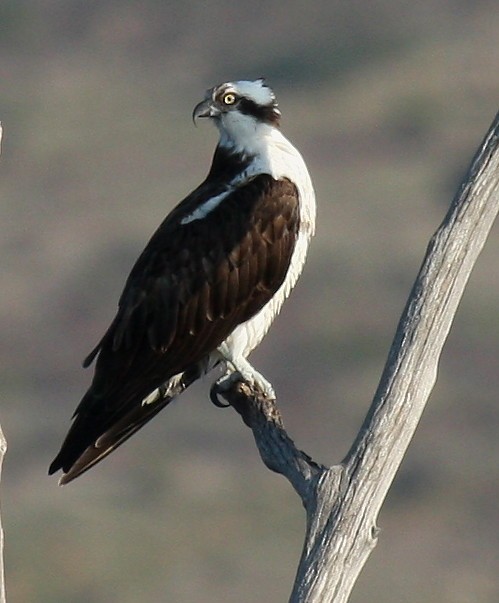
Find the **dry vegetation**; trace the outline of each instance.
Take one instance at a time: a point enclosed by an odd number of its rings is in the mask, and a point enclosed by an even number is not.
[[[207,400],[208,382],[197,386],[110,459],[71,486],[60,490],[45,472],[90,376],[78,367],[111,318],[128,268],[163,215],[205,174],[216,135],[206,127],[191,128],[190,111],[206,87],[225,78],[267,76],[279,95],[286,131],[305,155],[315,180],[320,205],[319,230],[303,280],[254,360],[289,405],[281,410],[298,445],[328,464],[343,458],[371,399],[393,332],[429,237],[443,216],[461,174],[497,110],[499,83],[497,35],[499,16],[494,2],[423,1],[419,2],[312,2],[304,15],[302,2],[267,3],[249,8],[221,1],[202,6],[194,2],[76,2],[7,2],[2,5],[0,41],[0,118],[5,128],[1,170],[3,286],[0,293],[1,359],[1,422],[9,442],[2,489],[9,599],[29,603],[90,603],[178,601],[283,601],[288,593],[302,543],[303,513],[286,482],[262,469],[252,439],[233,412],[214,409]],[[499,549],[497,465],[499,415],[497,411],[499,329],[497,264],[499,241],[493,232],[473,275],[444,354],[437,387],[381,517],[382,537],[353,594],[352,602],[495,603],[499,598],[495,561]]]

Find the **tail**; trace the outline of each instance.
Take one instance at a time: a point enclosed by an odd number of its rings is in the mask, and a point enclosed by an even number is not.
[[[86,412],[80,409],[84,404],[80,404],[76,412],[74,421],[64,441],[60,451],[49,467],[49,476],[62,468],[63,474],[59,481],[60,485],[67,484],[102,460],[117,448],[149,421],[194,381],[199,377],[199,371],[185,372],[178,378],[171,380],[159,388],[150,396],[110,422],[106,417],[105,406],[100,415],[95,412]],[[83,401],[91,407],[95,406],[90,399],[92,395],[90,391]]]

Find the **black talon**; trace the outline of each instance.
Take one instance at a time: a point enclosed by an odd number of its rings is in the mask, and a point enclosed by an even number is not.
[[[210,389],[210,399],[213,404],[218,408],[227,408],[231,405],[228,403],[221,402],[218,396],[222,389],[219,384],[215,382]]]

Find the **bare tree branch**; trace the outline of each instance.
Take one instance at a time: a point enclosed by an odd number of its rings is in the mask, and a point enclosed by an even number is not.
[[[236,383],[224,396],[251,428],[264,463],[271,469],[286,476],[303,501],[307,514],[307,533],[290,603],[345,603],[359,574],[377,540],[376,520],[384,499],[411,440],[436,379],[439,358],[469,276],[487,237],[499,208],[499,112],[477,153],[443,222],[431,240],[421,268],[398,326],[378,388],[364,423],[347,456],[341,464],[328,468],[318,464],[296,448],[284,429],[280,415],[274,402],[266,400],[245,383]]]
[[[4,548],[4,535],[0,516],[0,603],[5,603],[6,601],[5,585],[4,566],[4,558],[3,554]],[[1,481],[1,474],[3,459],[7,449],[7,442],[0,425],[0,483]],[[1,152],[1,146],[3,133],[1,121],[0,123],[0,154]]]
[[[0,603],[6,603],[5,581],[4,568],[4,534],[1,519],[0,517]],[[1,473],[3,461],[7,448],[7,442],[0,425],[0,481],[1,479]]]
[[[298,450],[284,428],[281,416],[274,400],[268,400],[244,382],[237,382],[229,391],[223,394],[233,407],[241,416],[246,425],[252,428],[257,446],[264,464],[270,469],[285,476],[289,481],[303,500],[308,498],[310,490],[314,490],[317,479],[327,468],[319,465],[303,452]]]

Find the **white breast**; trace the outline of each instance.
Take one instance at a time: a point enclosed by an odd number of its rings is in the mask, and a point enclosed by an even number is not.
[[[316,209],[314,189],[305,162],[296,148],[275,128],[262,125],[261,135],[252,137],[253,144],[252,148],[245,147],[245,151],[255,155],[255,159],[245,172],[247,177],[262,173],[268,173],[276,179],[287,178],[295,184],[298,190],[300,207],[300,226],[299,233],[286,278],[274,296],[254,317],[237,327],[224,343],[229,347],[235,357],[247,357],[262,340],[296,282],[302,271],[306,257],[310,240],[314,233]]]

